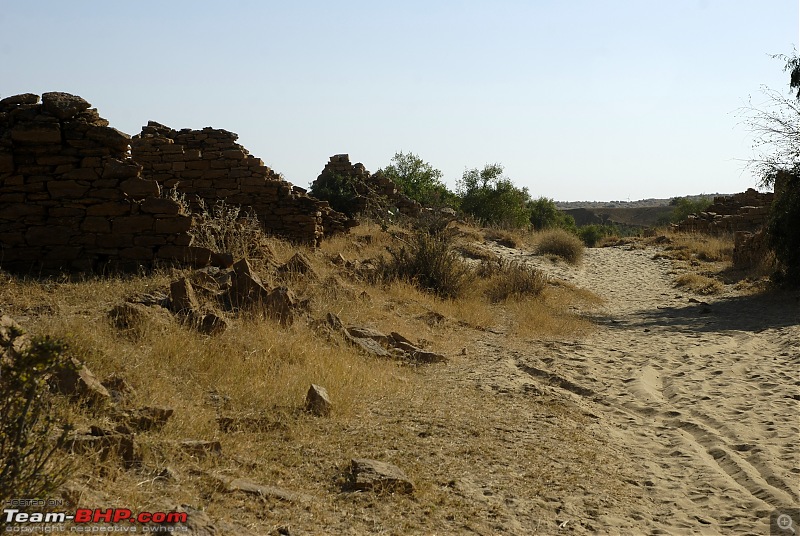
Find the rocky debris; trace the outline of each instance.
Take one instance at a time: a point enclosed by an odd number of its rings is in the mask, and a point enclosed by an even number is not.
[[[305,411],[317,416],[327,416],[330,414],[332,407],[332,403],[328,394],[327,390],[323,387],[313,384],[312,383],[307,394],[304,407]]]
[[[173,408],[152,406],[146,406],[141,408],[128,410],[120,411],[113,415],[114,420],[128,429],[134,432],[145,432],[159,430],[163,428],[174,413]]]
[[[171,283],[170,288],[170,308],[173,313],[187,315],[200,312],[200,304],[191,283],[185,277]]]
[[[113,402],[118,404],[122,402],[134,392],[133,388],[124,377],[117,374],[113,374],[102,381],[102,384],[109,393]]]
[[[26,349],[28,349],[31,343],[30,339],[21,326],[10,317],[3,314],[0,318],[0,364],[8,359],[13,360],[18,359]]]
[[[188,455],[199,459],[203,459],[210,455],[216,456],[221,454],[221,443],[218,441],[194,440],[184,440],[179,443],[180,448]]]
[[[140,448],[136,443],[133,435],[121,433],[96,426],[93,426],[89,432],[76,433],[67,438],[64,448],[71,453],[78,454],[92,454],[99,455],[101,461],[106,461],[113,456],[118,457],[123,463],[126,468],[130,468],[141,465],[143,459]]]
[[[348,342],[369,354],[378,357],[388,357],[418,364],[425,364],[447,362],[447,358],[443,355],[425,350],[413,344],[409,340],[398,333],[394,332],[388,335],[371,328],[355,326],[345,327],[337,315],[329,312],[324,320],[315,323],[319,326],[324,326],[345,338]]]
[[[198,317],[195,317],[194,326],[196,330],[203,334],[211,336],[216,336],[225,332],[228,328],[228,321],[224,319],[224,318],[213,313],[209,313],[207,314],[203,314]]]
[[[259,276],[255,274],[249,262],[245,258],[233,264],[232,271],[233,269],[230,292],[229,290],[230,301],[233,306],[239,308],[252,307],[263,302],[266,298],[268,294],[267,290]]]
[[[351,459],[349,471],[349,488],[355,490],[391,493],[412,494],[415,488],[413,484],[401,469],[392,464],[370,459]]]
[[[315,280],[319,278],[310,261],[303,253],[297,252],[284,264],[277,268],[277,273],[291,276],[300,275],[304,276],[310,279]]]
[[[209,476],[214,480],[218,488],[227,492],[240,492],[261,497],[267,499],[276,499],[281,501],[294,503],[310,500],[303,495],[283,489],[278,487],[260,484],[250,480],[242,478],[237,478],[219,474],[210,474]]]
[[[69,361],[72,366],[66,367],[61,367],[52,379],[52,385],[58,392],[86,400],[94,405],[101,405],[111,401],[111,396],[108,391],[103,385],[85,365],[75,358],[70,358]]]
[[[287,326],[292,324],[300,309],[305,308],[307,304],[300,301],[294,293],[287,287],[276,287],[269,292],[264,302],[264,309],[266,314],[271,317],[277,319],[282,326]]]

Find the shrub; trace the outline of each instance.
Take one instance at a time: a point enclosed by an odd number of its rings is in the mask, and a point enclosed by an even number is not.
[[[56,454],[66,439],[69,427],[61,424],[61,420],[54,410],[46,381],[54,373],[71,364],[63,357],[64,345],[48,338],[33,339],[29,348],[21,353],[18,358],[2,358],[0,377],[0,415],[0,493],[0,502],[4,503],[12,497],[43,498],[65,482],[69,474],[70,465],[56,459]]]
[[[528,264],[512,261],[501,261],[493,263],[483,263],[481,270],[484,275],[489,275],[489,282],[486,289],[486,296],[493,302],[505,301],[510,298],[520,299],[525,297],[538,296],[545,288],[548,282],[546,275]]]
[[[396,184],[403,194],[426,206],[449,206],[456,209],[458,205],[458,198],[454,193],[449,191],[442,181],[443,173],[435,168],[415,154],[399,152],[395,154],[390,165],[378,171]]]
[[[702,196],[698,198],[693,198],[686,196],[688,197],[674,198],[671,200],[670,205],[674,207],[670,217],[671,221],[676,223],[685,219],[691,214],[702,212],[708,209],[712,203],[713,199],[707,196]]]
[[[562,229],[554,229],[542,233],[538,245],[538,250],[540,254],[551,254],[562,258],[572,264],[577,264],[582,260],[584,249],[584,244],[578,237]]]
[[[193,225],[191,231],[193,238],[193,245],[204,247],[216,252],[227,252],[233,254],[235,258],[243,258],[252,259],[262,257],[264,252],[264,242],[266,235],[257,217],[251,213],[245,213],[238,205],[228,205],[222,200],[217,201],[212,207],[207,207],[202,199],[198,199],[198,209],[193,214]]]
[[[480,220],[484,225],[496,225],[514,228],[527,227],[530,223],[530,210],[527,205],[530,200],[527,188],[517,188],[510,179],[502,176],[503,168],[500,164],[485,165],[483,170],[474,169],[465,171],[458,185],[458,192],[461,197],[461,209],[465,212]]]
[[[595,247],[602,238],[618,234],[616,227],[608,224],[592,224],[577,228],[577,234],[587,247]]]
[[[453,248],[452,240],[443,234],[433,235],[423,232],[417,232],[410,241],[399,248],[389,248],[390,260],[382,259],[379,266],[379,270],[385,280],[401,279],[411,282],[423,290],[430,291],[443,298],[456,298],[461,295],[474,278],[474,273]]]
[[[554,228],[562,228],[568,230],[575,229],[575,219],[570,215],[566,214],[557,208],[555,202],[551,199],[545,197],[541,197],[531,201],[527,204],[531,214],[530,219],[532,225],[535,230],[544,230]]]

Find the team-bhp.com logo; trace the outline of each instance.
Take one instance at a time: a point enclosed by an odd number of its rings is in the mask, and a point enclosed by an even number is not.
[[[175,526],[175,524],[187,522],[188,516],[186,512],[143,512],[135,513],[129,509],[77,509],[74,514],[63,512],[29,512],[14,508],[4,508],[3,513],[3,520],[5,524],[4,532],[21,533],[84,532],[98,533],[117,532],[153,532],[157,533],[184,532],[188,530],[186,526]],[[65,525],[71,524],[68,529]]]

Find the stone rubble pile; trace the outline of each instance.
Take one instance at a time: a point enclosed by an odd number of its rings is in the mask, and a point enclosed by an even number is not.
[[[761,228],[766,221],[774,197],[774,193],[760,193],[751,188],[744,192],[729,196],[715,197],[713,203],[706,211],[691,215],[672,227],[679,232],[699,232],[712,234],[729,233],[734,233],[738,231],[754,232]]]

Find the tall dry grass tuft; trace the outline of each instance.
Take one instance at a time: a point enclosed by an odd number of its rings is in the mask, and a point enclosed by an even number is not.
[[[517,300],[528,297],[535,297],[541,294],[548,282],[547,276],[535,268],[522,262],[502,260],[496,262],[483,262],[478,273],[487,280],[485,293],[488,299],[493,303],[501,302],[512,298]]]
[[[696,293],[706,295],[720,294],[724,289],[724,284],[719,280],[695,273],[686,273],[675,277],[675,285],[678,287],[683,287]]]
[[[578,264],[582,260],[584,252],[584,244],[577,236],[562,229],[551,229],[538,234],[537,245],[538,252],[541,254],[558,256],[571,264]]]

